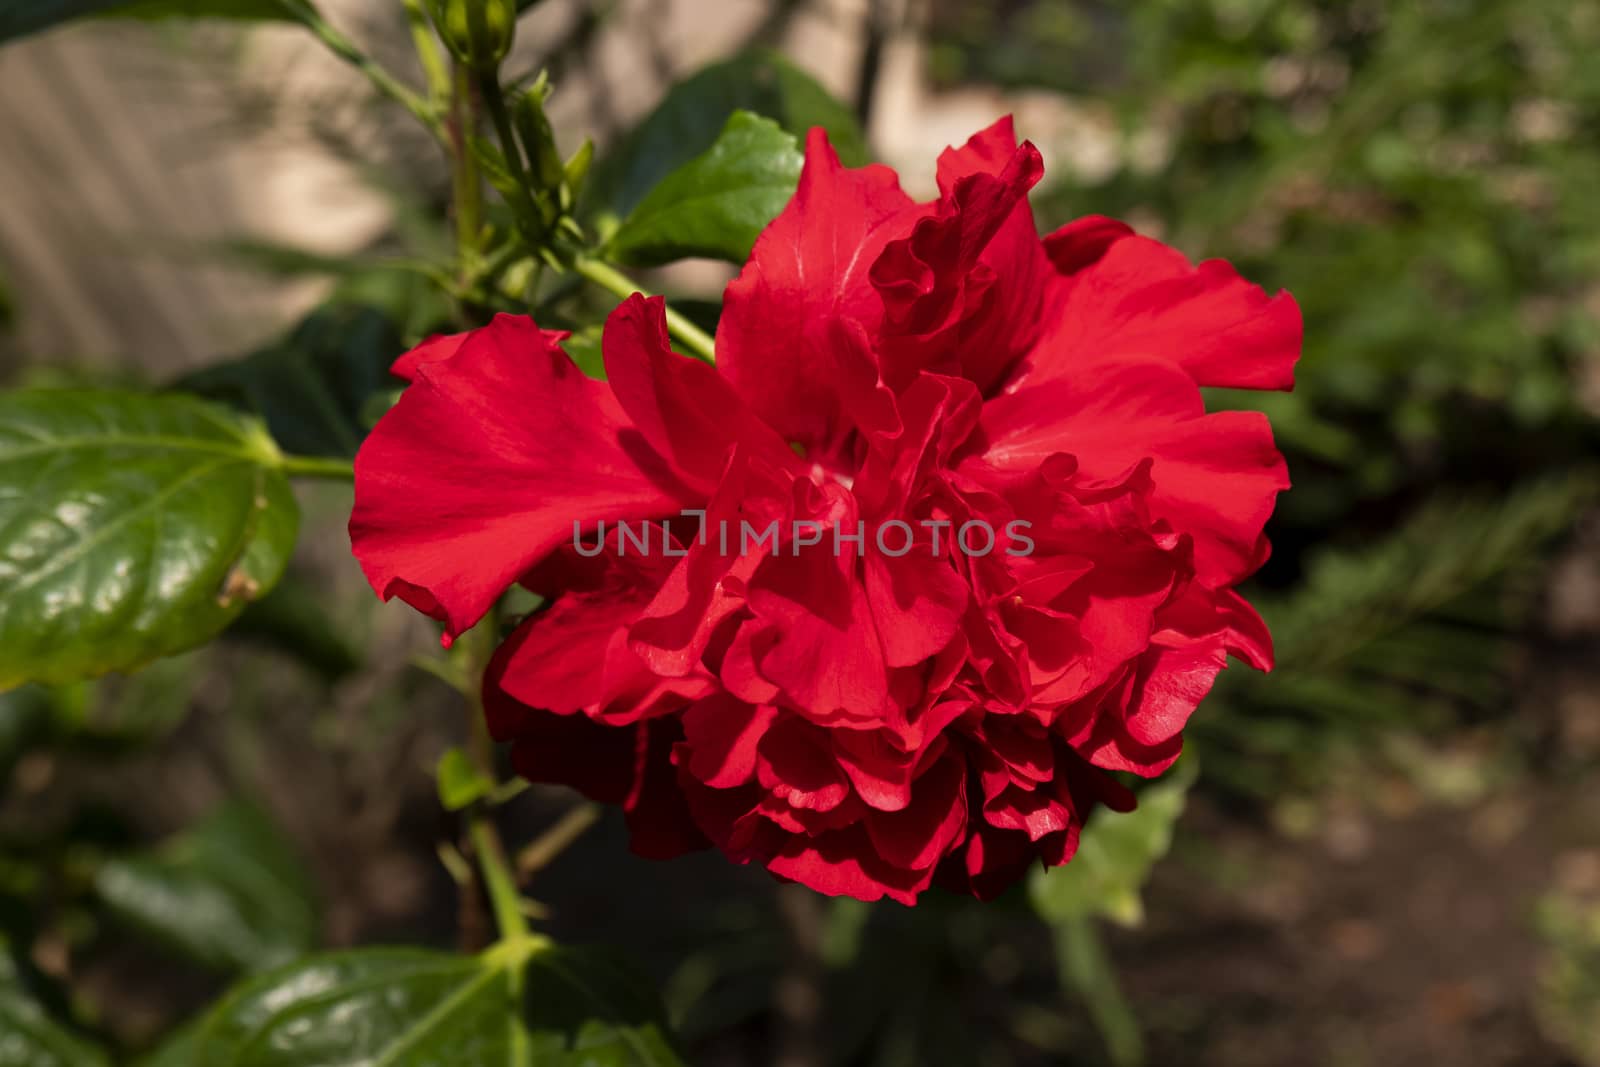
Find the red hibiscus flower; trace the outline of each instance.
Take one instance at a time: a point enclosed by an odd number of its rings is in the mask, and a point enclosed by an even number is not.
[[[1291,296],[1270,297],[1218,260],[1196,265],[1112,219],[1084,218],[1040,239],[1026,195],[1042,174],[1039,155],[1004,120],[939,158],[939,199],[913,203],[887,168],[842,169],[821,131],[812,131],[799,190],[727,290],[714,367],[671,351],[660,299],[629,298],[608,319],[603,344],[607,381],[587,379],[560,350],[561,335],[504,314],[482,330],[426,342],[395,365],[412,382],[357,457],[352,545],[374,588],[442,621],[448,637],[473,626],[515,582],[548,600],[501,644],[483,680],[490,725],[523,775],[623,806],[637,852],[659,858],[708,845],[826,893],[911,902],[932,883],[989,898],[1035,863],[1067,863],[1091,807],[1131,808],[1133,796],[1107,772],[1158,775],[1178,757],[1182,729],[1230,654],[1261,670],[1271,666],[1270,635],[1234,587],[1267,557],[1263,526],[1288,478],[1263,415],[1205,411],[1200,386],[1289,389],[1302,326]]]

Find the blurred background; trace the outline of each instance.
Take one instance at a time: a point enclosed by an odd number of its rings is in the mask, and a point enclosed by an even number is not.
[[[1192,722],[1182,776],[1151,797],[1152,816],[1096,844],[1126,858],[1064,882],[1042,877],[988,906],[935,894],[915,909],[825,899],[708,856],[655,865],[628,856],[620,819],[592,815],[562,790],[532,789],[507,807],[510,832],[558,936],[627,947],[657,978],[697,1065],[1073,1065],[1600,1066],[1600,92],[1600,4],[1592,0],[1002,0],[544,0],[523,17],[511,70],[549,68],[562,147],[617,141],[678,78],[749,47],[778,48],[859,113],[874,154],[926,196],[937,151],[1011,111],[1048,168],[1033,202],[1044,230],[1087,212],[1113,214],[1199,258],[1222,255],[1270,290],[1289,288],[1304,310],[1307,342],[1292,395],[1213,395],[1213,402],[1268,411],[1295,481],[1270,527],[1276,551],[1250,592],[1274,628],[1281,669],[1265,677],[1230,670]],[[380,610],[347,552],[348,488],[315,485],[302,496],[308,526],[289,578],[213,647],[96,684],[0,694],[0,927],[77,1017],[126,1050],[146,1046],[233,975],[316,946],[407,940],[471,944],[487,920],[451,883],[453,824],[433,796],[433,764],[462,731],[459,699],[422,666],[436,635],[399,605]],[[175,382],[223,356],[291,360],[356,346],[381,363],[446,317],[442,299],[410,264],[447,248],[448,169],[424,136],[296,28],[127,22],[71,26],[0,50],[0,383]],[[332,18],[395,69],[415,74],[397,4],[328,3]],[[713,299],[731,272],[697,263],[650,277],[675,297]]]

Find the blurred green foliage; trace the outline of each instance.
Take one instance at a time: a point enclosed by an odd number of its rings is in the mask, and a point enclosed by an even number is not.
[[[1435,0],[1323,3],[1306,0],[1148,0],[1128,6],[1109,3],[943,4],[936,19],[935,69],[950,80],[977,78],[1071,93],[1105,121],[1121,151],[1109,173],[1084,173],[1068,158],[1048,176],[1039,212],[1044,224],[1094,212],[1125,216],[1195,256],[1229,257],[1254,281],[1295,292],[1305,316],[1306,342],[1294,395],[1247,401],[1270,411],[1297,484],[1280,506],[1284,523],[1321,528],[1375,498],[1410,492],[1442,476],[1493,478],[1569,459],[1596,440],[1583,418],[1574,371],[1593,373],[1600,349],[1595,276],[1600,264],[1600,141],[1600,81],[1590,57],[1600,45],[1600,4],[1560,0]]]
[[[1555,1039],[1571,1050],[1586,1067],[1600,1063],[1600,901],[1557,891],[1541,901],[1537,911],[1537,925],[1547,951],[1537,985],[1535,1004],[1542,1024]]]
[[[929,54],[936,80],[1065,94],[1116,149],[1104,165],[1058,153],[1035,204],[1046,227],[1091,212],[1118,215],[1196,256],[1227,256],[1255,281],[1294,292],[1305,314],[1306,347],[1293,395],[1217,394],[1216,403],[1266,409],[1295,476],[1272,527],[1276,551],[1254,596],[1276,635],[1280,669],[1268,678],[1232,668],[1191,725],[1206,770],[1194,790],[1259,802],[1312,787],[1331,753],[1376,752],[1384,735],[1504,715],[1512,706],[1510,652],[1532,633],[1542,554],[1595,499],[1596,403],[1600,401],[1600,208],[1592,191],[1600,177],[1600,1],[1496,0],[1313,3],[1308,0],[999,0],[980,4],[935,0]],[[873,1065],[1138,1061],[1143,1040],[1094,924],[1103,917],[1136,922],[1145,878],[1167,850],[1191,783],[1186,776],[1146,787],[1139,815],[1096,817],[1077,862],[990,906],[935,899],[912,911],[843,900],[822,906],[810,967],[825,1000],[827,1062]],[[43,901],[71,900],[218,969],[261,969],[315,941],[315,896],[272,826],[228,808],[153,850],[63,831],[72,847],[5,841],[0,856],[0,904],[14,933]],[[347,456],[392,394],[389,357],[453,316],[440,205],[401,201],[395,229],[371,255],[336,260],[263,244],[235,243],[232,256],[271,273],[337,278],[337,299],[277,344],[181,383],[262,416],[292,451]],[[587,214],[621,216],[673,169],[711,147],[733,107],[751,107],[795,134],[820,121],[850,163],[870,155],[850,114],[789,62],[754,52],[688,78],[598,165]],[[700,900],[636,942],[685,942],[667,997],[686,1037],[700,1041],[767,1026],[795,952],[785,922],[751,892],[736,904]],[[0,782],[37,750],[118,750],[181,728],[200,669],[191,658],[165,661],[132,678],[0,694]],[[294,575],[228,631],[300,661],[323,687],[374,666],[341,612],[323,617],[313,578]],[[1551,961],[1537,995],[1548,1031],[1592,1061],[1597,981],[1593,914],[1551,904],[1540,915]],[[452,810],[483,802],[495,785],[451,748],[438,765],[442,803]],[[414,680],[398,676],[360,713],[376,737],[413,713]],[[40,1028],[34,1039],[78,1052],[0,970],[0,1009]],[[588,372],[599,372],[597,330],[587,326],[567,346]],[[446,970],[471,982],[505,963],[452,957]],[[189,1063],[197,1033],[186,1030],[151,1063]],[[551,325],[574,292],[553,282],[536,311]],[[1076,996],[1105,1049],[1062,1006],[1054,981]],[[472,297],[521,307],[528,288],[520,282]],[[322,728],[332,728],[328,692],[314,689]],[[267,991],[300,975],[293,969],[256,980]]]
[[[1218,392],[1212,402],[1268,411],[1294,480],[1273,521],[1274,556],[1261,575],[1283,670],[1249,686],[1231,672],[1196,721],[1210,746],[1236,749],[1207,769],[1265,794],[1281,788],[1290,766],[1316,762],[1320,750],[1445,700],[1490,704],[1504,665],[1503,642],[1526,622],[1527,601],[1503,596],[1493,580],[1526,564],[1592,500],[1600,346],[1600,203],[1591,192],[1600,176],[1600,80],[1590,59],[1600,41],[1600,3],[1520,0],[1311,3],[1306,0],[1149,0],[1131,6],[1091,1],[934,5],[931,58],[934,77],[952,83],[976,80],[1063,93],[1116,150],[1097,165],[1057,158],[1034,202],[1044,228],[1090,212],[1124,217],[1196,257],[1224,256],[1265,287],[1293,291],[1305,317],[1305,348],[1291,395]]]
[[[1516,707],[1514,653],[1538,640],[1541,559],[1595,500],[1600,394],[1600,75],[1591,59],[1600,45],[1600,3],[1556,0],[1346,0],[1176,0],[964,3],[936,0],[931,11],[930,73],[947,88],[977,82],[1065,95],[1074,120],[1094,132],[1047,156],[1046,184],[1033,198],[1042,229],[1088,213],[1115,215],[1199,258],[1225,257],[1266,288],[1293,291],[1305,317],[1305,346],[1292,395],[1216,392],[1213,403],[1267,411],[1294,478],[1270,527],[1275,551],[1252,596],[1275,633],[1279,668],[1265,679],[1238,668],[1226,672],[1189,727],[1205,768],[1200,787],[1257,804],[1317,786],[1337,758],[1382,761],[1380,739],[1417,730],[1443,737],[1466,721],[1504,720]],[[1592,1059],[1593,965],[1582,923],[1546,921],[1545,932],[1560,944],[1542,993],[1547,1030]],[[1085,999],[1114,1060],[1138,1059],[1125,1017]],[[1083,930],[1048,908],[1063,963],[1098,959]],[[1049,147],[1051,130],[1030,130],[1024,104],[1019,129]],[[1046,1048],[1049,1029],[1034,1022],[1034,1043]],[[1071,151],[1098,142],[1110,151]]]

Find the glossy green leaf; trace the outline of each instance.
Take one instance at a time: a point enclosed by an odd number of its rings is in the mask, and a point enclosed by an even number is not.
[[[612,237],[607,251],[616,261],[635,266],[653,266],[694,255],[743,263],[761,230],[781,211],[795,191],[804,159],[795,137],[770,120],[744,111],[736,111],[710,149],[671,173],[648,193]]]
[[[0,393],[0,691],[27,681],[60,681],[133,667],[205,642],[276,583],[283,570],[298,526],[298,512],[275,445],[258,423],[196,399],[111,391],[33,390]]]
[[[388,369],[405,348],[397,327],[384,312],[365,305],[328,305],[311,314],[287,338],[235,362],[211,366],[177,380],[174,387],[215,399],[262,416],[279,447],[292,454],[323,456],[353,456],[365,434],[364,409],[372,397],[399,384]]]
[[[318,933],[318,918],[311,884],[291,846],[261,811],[241,802],[231,802],[198,825],[150,853],[107,860],[96,873],[95,892],[113,916],[197,961],[222,969],[259,970],[281,964],[313,948]]]
[[[532,937],[500,944],[478,957],[407,948],[357,950],[310,958],[248,981],[219,1003],[202,1022],[194,1044],[194,1062],[220,1067],[480,1067],[682,1067],[669,1043],[655,992],[607,955],[558,947]]]
[[[459,748],[451,747],[442,754],[436,769],[436,780],[438,795],[442,806],[451,811],[460,810],[490,794],[494,789],[495,783],[473,766],[466,754]]]
[[[783,129],[802,139],[813,125],[827,128],[833,145],[846,165],[855,166],[868,162],[864,136],[852,112],[809,75],[775,53],[757,49],[712,65],[671,88],[661,104],[595,169],[587,200],[596,209],[626,217],[662,179],[712,147],[735,111],[743,110],[769,117]]]
[[[0,42],[37,32],[68,21],[87,17],[112,15],[145,18],[223,18],[253,20],[268,19],[284,19],[293,17],[278,0],[9,0],[0,5]]]
[[[1194,760],[1186,759],[1170,774],[1139,793],[1137,810],[1125,814],[1099,808],[1083,829],[1076,854],[1064,867],[1033,870],[1029,884],[1030,895],[1039,914],[1053,924],[1099,916],[1132,926],[1143,920],[1139,892],[1155,863],[1169,851],[1175,823],[1184,809],[1187,792],[1195,777]]]

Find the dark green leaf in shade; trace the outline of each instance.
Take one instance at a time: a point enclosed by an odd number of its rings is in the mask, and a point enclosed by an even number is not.
[[[363,305],[328,305],[311,314],[284,340],[237,361],[209,367],[174,382],[176,388],[212,398],[261,415],[279,446],[293,454],[321,456],[353,456],[366,432],[364,410],[372,396],[397,385],[388,368],[406,348],[396,326],[383,311]]]
[[[278,0],[8,0],[0,6],[0,43],[79,18],[110,15],[143,18],[223,18],[247,20],[284,19],[293,17]]]
[[[663,178],[711,148],[735,111],[744,110],[772,118],[783,129],[801,139],[814,126],[825,127],[843,163],[852,167],[869,161],[864,136],[852,112],[809,75],[775,53],[757,49],[709,66],[672,88],[663,101],[595,170],[586,199],[593,209],[621,217],[631,213]]]
[[[265,815],[250,805],[236,800],[225,805],[203,822],[148,853],[110,859],[96,872],[95,893],[115,918],[205,965],[228,970],[259,970],[279,965],[312,949],[318,934],[318,916],[311,882],[289,843]]]
[[[207,641],[277,582],[294,542],[299,516],[276,446],[258,422],[193,398],[112,391],[30,390],[0,393],[0,691],[28,681],[57,682],[134,667]]]
[[[707,257],[742,263],[749,255],[756,238],[794,195],[804,158],[795,137],[770,120],[742,110],[735,112],[712,147],[662,179],[640,202],[612,237],[608,249],[611,258],[631,266],[652,266],[687,257]]]
[[[412,948],[364,949],[312,957],[247,981],[217,1005],[201,1023],[193,1045],[193,1061],[212,1067],[440,1067],[678,1067],[654,991],[608,955],[554,946],[539,937],[504,942],[475,957]]]
[[[191,654],[171,657],[152,664],[134,675],[48,686],[30,684],[0,693],[0,784],[4,783],[18,760],[35,749],[66,750],[105,755],[133,750],[167,735],[185,719],[192,706],[192,692],[197,677]]]
[[[50,1017],[36,999],[27,992],[7,944],[0,938],[0,1067],[108,1067],[110,1060],[100,1049],[70,1032]]]

